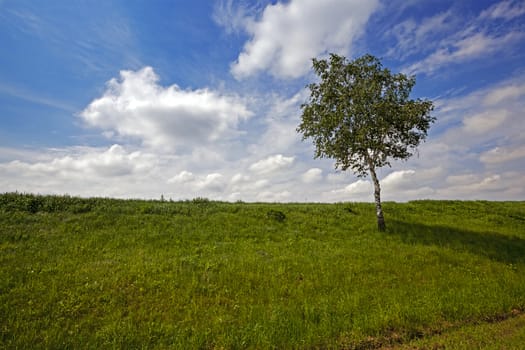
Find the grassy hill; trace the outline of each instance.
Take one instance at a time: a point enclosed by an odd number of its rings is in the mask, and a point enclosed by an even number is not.
[[[0,348],[204,348],[337,348],[358,349],[431,344],[451,344],[446,332],[468,332],[475,335],[492,334],[483,327],[508,318],[513,335],[500,340],[512,348],[525,338],[522,315],[525,310],[525,202],[498,202],[422,201],[384,204],[388,229],[386,233],[376,232],[374,205],[354,203],[324,204],[258,204],[213,202],[204,199],[182,202],[145,201],[4,194],[0,196]],[[492,336],[488,341],[498,345],[499,337]]]

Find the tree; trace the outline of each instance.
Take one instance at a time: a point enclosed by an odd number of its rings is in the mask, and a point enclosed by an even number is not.
[[[382,208],[380,184],[377,175],[377,169],[390,164],[391,160],[406,160],[413,154],[420,142],[426,138],[429,127],[436,119],[429,114],[433,109],[433,104],[430,100],[410,99],[410,94],[415,82],[415,77],[402,74],[392,74],[390,70],[383,67],[379,59],[368,54],[350,62],[343,56],[331,54],[329,59],[313,59],[313,69],[319,78],[319,82],[309,84],[310,96],[308,102],[301,106],[302,111],[301,122],[297,129],[303,136],[303,140],[311,137],[315,146],[315,158],[335,158],[335,168],[345,171],[349,168],[359,177],[364,178],[369,174],[373,180],[378,229],[384,231],[386,226]]]

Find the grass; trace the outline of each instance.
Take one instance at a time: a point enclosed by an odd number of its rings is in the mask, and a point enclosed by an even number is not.
[[[454,328],[440,334],[420,339],[416,339],[406,344],[399,345],[394,347],[385,347],[384,349],[398,350],[433,349],[433,350],[444,349],[470,350],[471,349],[514,349],[518,350],[523,348],[523,344],[525,344],[525,315],[516,312],[510,315],[514,317],[496,322],[489,322],[469,324]]]
[[[484,336],[485,330],[477,331],[475,326],[525,309],[525,202],[490,202],[422,201],[384,204],[388,228],[386,233],[376,232],[374,205],[355,203],[321,204],[270,204],[222,203],[199,199],[183,202],[121,200],[5,194],[0,196],[0,348],[228,348],[334,348],[361,349],[408,345],[461,330]],[[524,338],[518,336],[505,338],[511,348]]]

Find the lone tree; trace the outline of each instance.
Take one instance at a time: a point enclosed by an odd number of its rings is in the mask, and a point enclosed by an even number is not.
[[[380,186],[376,170],[386,165],[390,166],[390,160],[407,160],[421,141],[425,139],[429,127],[436,119],[429,114],[433,109],[433,104],[430,100],[410,99],[410,94],[415,82],[415,77],[402,74],[392,74],[390,70],[383,67],[379,59],[368,54],[350,62],[343,56],[331,54],[329,59],[313,59],[313,69],[321,81],[309,85],[310,93],[309,101],[302,105],[302,119],[297,131],[303,134],[303,139],[312,138],[316,148],[314,158],[332,158],[336,160],[335,167],[344,171],[351,168],[358,177],[365,178],[369,173],[373,181],[378,229],[384,231],[386,226],[381,205]]]

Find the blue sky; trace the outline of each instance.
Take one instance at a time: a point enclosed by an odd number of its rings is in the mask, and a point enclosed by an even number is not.
[[[331,159],[313,159],[313,146],[294,131],[300,121],[300,105],[308,98],[307,84],[315,79],[311,71],[311,58],[334,52],[352,59],[369,52],[380,58],[385,66],[397,72],[417,75],[412,97],[434,100],[436,121],[418,155],[380,171],[384,200],[452,199],[525,200],[525,0],[490,1],[402,0],[290,0],[286,1],[228,0],[121,0],[54,0],[46,1],[0,0],[0,192],[14,191],[95,196],[184,199],[198,197],[235,201],[372,201],[372,186],[369,179],[359,179],[350,172],[335,171]]]

